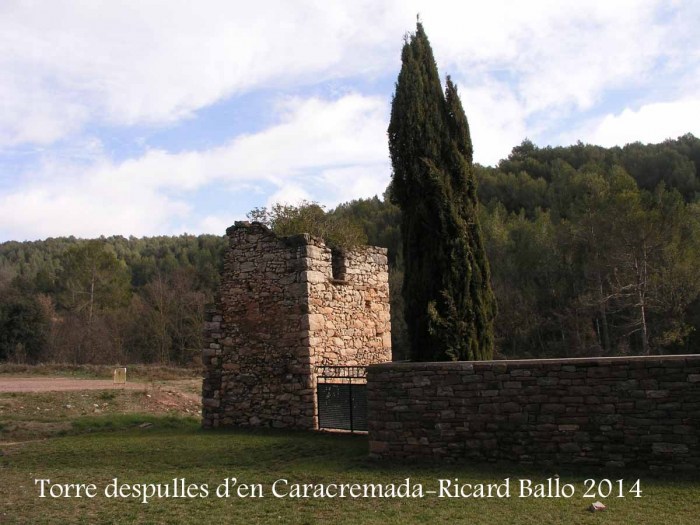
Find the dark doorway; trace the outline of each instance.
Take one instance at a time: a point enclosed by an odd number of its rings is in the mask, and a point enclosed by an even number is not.
[[[352,432],[359,431],[367,431],[367,403],[365,367],[341,366],[318,367],[317,374],[317,400],[319,428],[323,429],[344,430]]]

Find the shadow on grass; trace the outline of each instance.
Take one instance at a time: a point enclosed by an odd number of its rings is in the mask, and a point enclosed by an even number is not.
[[[61,454],[54,455],[55,467],[74,465],[79,461],[93,466],[116,467],[131,466],[155,471],[182,470],[200,470],[245,472],[272,479],[283,473],[302,473],[310,480],[332,479],[340,473],[346,473],[359,481],[386,480],[402,480],[406,478],[443,479],[457,478],[474,482],[493,483],[506,478],[544,480],[558,476],[564,481],[581,483],[586,479],[634,479],[653,480],[659,484],[678,487],[699,485],[696,473],[674,473],[637,470],[574,468],[465,461],[453,463],[419,461],[375,460],[368,456],[368,439],[366,435],[335,434],[293,430],[237,428],[202,430],[198,419],[172,416],[124,414],[83,417],[75,420],[63,439],[49,440],[53,449]]]
[[[104,432],[126,430],[138,427],[143,429],[164,430],[194,430],[198,428],[199,421],[194,418],[171,415],[161,416],[157,416],[146,414],[114,414],[116,415],[93,416],[85,416],[72,420],[72,429],[64,433],[70,435],[97,432]]]
[[[476,462],[468,459],[452,462],[442,462],[434,460],[402,460],[369,458],[368,435],[340,434],[272,429],[229,428],[231,429],[199,430],[200,435],[255,439],[260,446],[261,440],[269,442],[271,448],[264,453],[264,458],[258,455],[264,450],[257,448],[256,460],[266,461],[293,457],[294,462],[320,463],[330,460],[336,465],[338,470],[352,470],[370,473],[379,473],[398,478],[410,477],[414,475],[445,478],[469,475],[473,478],[534,478],[542,479],[553,477],[582,481],[589,478],[600,479],[651,479],[677,484],[699,485],[697,473],[692,471],[683,472],[653,471],[637,468],[617,468],[593,467],[589,465],[573,466],[526,465],[508,461],[488,462]]]

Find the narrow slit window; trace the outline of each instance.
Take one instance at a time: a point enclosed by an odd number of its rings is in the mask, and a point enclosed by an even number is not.
[[[334,280],[339,281],[345,281],[347,276],[347,265],[346,258],[344,250],[333,248],[331,252],[332,258],[332,276]]]

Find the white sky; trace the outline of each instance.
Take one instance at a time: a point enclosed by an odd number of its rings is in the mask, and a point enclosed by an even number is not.
[[[148,235],[208,232],[218,234],[252,208],[281,200],[313,199],[328,205],[383,193],[390,176],[386,131],[393,85],[400,67],[400,52],[404,33],[414,30],[416,13],[420,13],[443,77],[449,73],[457,83],[471,127],[477,163],[495,164],[526,137],[541,146],[583,141],[608,146],[636,141],[657,142],[691,132],[700,137],[700,2],[688,1],[430,1],[154,1],[99,2],[86,0],[40,2],[6,0],[0,3],[0,241],[34,239],[50,236]]]

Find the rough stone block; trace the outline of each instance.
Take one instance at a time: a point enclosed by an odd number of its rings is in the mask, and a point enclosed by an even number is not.
[[[688,453],[688,446],[684,444],[659,442],[660,443],[652,443],[652,451],[656,454],[673,455],[680,454],[684,455]]]

